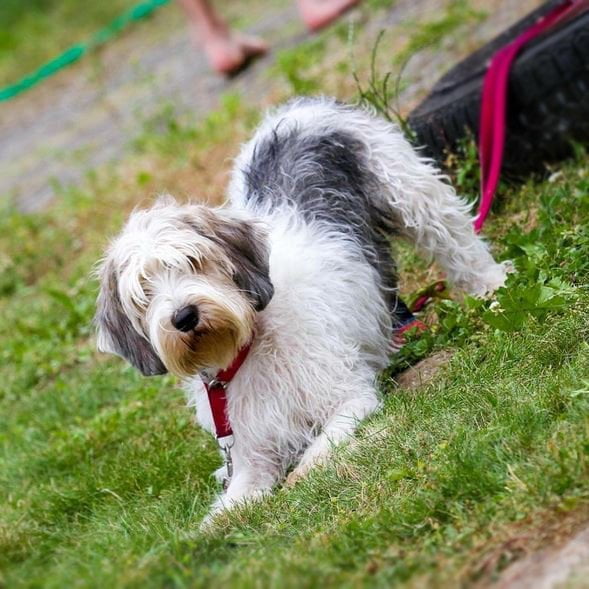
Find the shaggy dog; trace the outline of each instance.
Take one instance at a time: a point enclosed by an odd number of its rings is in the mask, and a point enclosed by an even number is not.
[[[195,204],[180,205],[171,197],[161,198],[151,209],[134,211],[123,230],[109,248],[100,268],[101,285],[97,315],[99,349],[122,356],[147,376],[171,372],[182,378],[203,428],[215,428],[205,384],[241,357],[235,376],[224,384],[227,406],[223,409],[233,429],[230,473],[225,466],[217,472],[220,479],[231,477],[224,493],[215,502],[212,513],[268,492],[293,468],[291,481],[306,474],[313,465],[326,462],[333,446],[350,439],[359,421],[374,412],[380,403],[374,380],[387,363],[398,298],[395,266],[390,254],[390,237],[405,237],[440,264],[452,283],[470,293],[482,296],[503,285],[508,265],[495,263],[485,243],[474,233],[469,209],[429,161],[418,156],[397,127],[366,112],[326,99],[300,99],[267,116],[251,141],[245,145],[235,163],[227,207],[213,208]]]

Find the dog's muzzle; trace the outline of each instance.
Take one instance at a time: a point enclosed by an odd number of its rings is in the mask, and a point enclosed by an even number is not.
[[[199,320],[198,308],[194,305],[189,305],[176,311],[173,315],[171,321],[172,325],[177,329],[183,332],[188,332],[195,328]]]

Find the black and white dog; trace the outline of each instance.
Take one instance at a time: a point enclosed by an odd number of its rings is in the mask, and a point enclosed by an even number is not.
[[[268,492],[292,466],[291,481],[306,474],[313,465],[325,462],[333,446],[350,439],[359,421],[374,412],[380,403],[374,379],[387,364],[397,299],[395,266],[390,256],[390,236],[409,238],[426,256],[434,257],[455,285],[475,295],[484,295],[503,285],[509,266],[494,262],[485,243],[474,234],[469,209],[430,162],[418,156],[396,126],[330,99],[300,99],[267,116],[252,140],[245,145],[235,164],[227,207],[213,208],[195,204],[180,205],[171,197],[162,197],[151,209],[134,211],[120,235],[110,246],[100,268],[101,285],[97,316],[99,349],[121,355],[147,375],[171,372],[181,377],[196,409],[199,423],[210,430],[213,425],[208,400],[201,378],[228,367],[246,344],[250,351],[226,389],[228,416],[234,431],[234,473],[224,494],[214,503],[213,512]]]

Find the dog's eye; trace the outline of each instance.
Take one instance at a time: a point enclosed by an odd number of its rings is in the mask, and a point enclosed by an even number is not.
[[[187,256],[187,259],[190,266],[193,271],[197,271],[201,269],[201,265],[199,261],[195,257],[191,256]]]
[[[139,282],[141,283],[141,288],[143,296],[141,298],[142,302],[141,305],[143,306],[147,301],[151,299],[153,294],[153,285],[149,279],[143,279]]]

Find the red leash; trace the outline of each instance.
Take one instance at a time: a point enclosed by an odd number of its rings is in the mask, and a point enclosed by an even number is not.
[[[215,429],[217,439],[225,438],[233,434],[227,411],[227,403],[226,388],[233,378],[244,362],[251,348],[251,342],[239,350],[235,358],[229,367],[219,372],[213,379],[208,382],[203,382],[207,392]]]
[[[215,434],[220,448],[224,455],[225,464],[227,469],[227,477],[222,484],[226,488],[233,473],[233,465],[231,451],[234,443],[233,436],[233,431],[230,422],[227,408],[228,402],[226,392],[227,387],[234,377],[245,361],[251,348],[252,343],[251,341],[240,349],[237,355],[228,368],[218,372],[217,375],[208,382],[203,378],[203,383],[207,393],[215,430]]]
[[[477,233],[481,230],[492,204],[500,177],[505,140],[508,83],[511,66],[518,53],[528,42],[556,25],[581,13],[589,7],[587,0],[565,0],[531,27],[510,43],[495,53],[484,78],[482,94],[479,141],[479,155],[481,163],[481,197],[478,214],[473,224]]]

